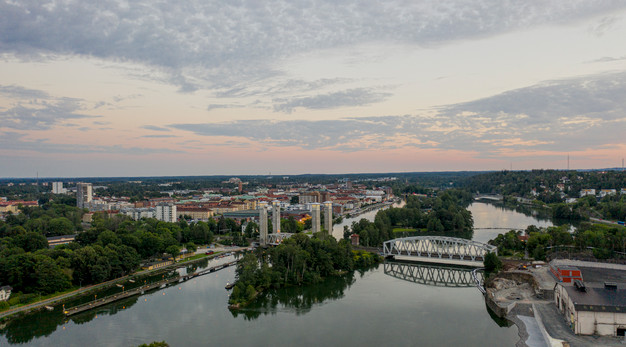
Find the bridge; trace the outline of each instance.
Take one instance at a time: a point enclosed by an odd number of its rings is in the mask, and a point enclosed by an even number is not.
[[[410,263],[404,262],[386,261],[384,264],[384,274],[404,280],[417,283],[431,286],[446,287],[469,287],[480,286],[484,279],[483,272],[468,268],[432,265],[420,263]]]
[[[503,196],[499,194],[479,194],[474,197],[474,200],[484,200],[501,201],[503,200]]]
[[[497,253],[497,247],[472,240],[458,238],[439,236],[415,236],[390,240],[383,243],[383,254],[385,258],[391,258],[397,256],[422,257],[440,259],[458,260],[472,262],[483,262],[486,254],[490,252]]]
[[[275,246],[281,243],[286,239],[294,235],[293,233],[272,233],[267,235],[267,244],[269,245],[273,245]]]

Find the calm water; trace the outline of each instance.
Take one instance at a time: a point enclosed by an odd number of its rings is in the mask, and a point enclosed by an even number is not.
[[[315,346],[326,345],[369,346],[373,345],[430,346],[513,346],[518,339],[516,327],[500,327],[502,323],[491,318],[480,293],[476,288],[443,283],[428,285],[419,279],[407,280],[385,274],[384,266],[338,278],[332,278],[319,285],[299,288],[289,288],[266,293],[245,310],[233,313],[227,309],[228,292],[223,287],[234,280],[234,267],[160,290],[67,318],[57,309],[51,312],[41,312],[11,322],[0,330],[0,346],[24,343],[35,346],[136,346],[142,343],[165,340],[173,346],[194,346],[236,344],[244,346],[288,346],[292,345]],[[470,207],[477,227],[515,226],[506,223],[542,224],[515,211],[500,210],[490,205],[474,204]],[[493,230],[475,231],[476,239],[486,238]],[[428,269],[439,274],[446,274],[449,269]]]

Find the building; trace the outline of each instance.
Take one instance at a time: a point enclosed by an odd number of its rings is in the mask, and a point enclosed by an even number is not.
[[[272,221],[273,233],[280,233],[280,223],[281,219],[280,210],[281,209],[280,205],[280,201],[276,200],[275,199],[272,203]]]
[[[26,207],[27,206],[32,206],[30,207],[38,206],[38,202],[36,201],[13,200],[11,201],[0,201],[0,214],[5,214],[10,212],[14,214],[20,213],[19,207],[22,206]]]
[[[63,188],[63,182],[52,182],[52,193],[55,194],[63,194],[67,193],[67,189]]]
[[[555,284],[554,298],[557,308],[564,316],[575,334],[588,335],[621,336],[626,336],[626,284],[610,282],[598,283],[584,283],[580,281],[576,281],[574,286],[559,283]]]
[[[581,270],[576,267],[562,264],[556,262],[558,261],[554,261],[550,263],[550,271],[555,277],[558,281],[566,283],[572,283],[576,280],[582,281],[583,279],[582,275]]]
[[[360,235],[355,233],[355,234],[350,235],[351,245],[354,246],[359,246],[360,236]]]
[[[0,301],[4,301],[8,300],[11,294],[12,288],[13,287],[7,286],[1,286],[0,289]]]
[[[260,242],[261,246],[266,246],[267,244],[268,230],[268,208],[267,203],[263,202],[262,201],[259,205],[259,224]]]
[[[128,216],[135,220],[139,220],[142,218],[155,218],[155,214],[156,214],[155,208],[145,208],[147,207],[138,208],[134,207],[136,208],[126,208],[121,210],[120,213]]]
[[[319,191],[315,191],[311,192],[305,192],[299,195],[298,200],[299,204],[304,204],[317,203],[321,202],[320,198],[321,198],[320,194],[321,195]]]
[[[327,232],[332,235],[333,223],[333,203],[330,201],[326,201],[323,203],[324,213],[324,226]]]
[[[320,208],[320,204],[318,203],[312,203],[311,206],[312,227],[312,230],[313,234],[318,233],[321,231],[321,223]]]
[[[157,203],[155,210],[155,218],[158,220],[173,223],[175,223],[177,219],[177,206],[172,203]]]
[[[617,194],[617,190],[615,189],[601,189],[599,192],[599,197],[602,198],[609,195],[615,195]]]
[[[49,248],[53,248],[58,245],[67,244],[75,240],[76,235],[61,235],[63,236],[59,236],[49,237],[47,238],[48,242]]]
[[[580,197],[582,197],[588,195],[595,196],[596,194],[596,190],[594,189],[581,189],[580,193]]]
[[[194,220],[200,220],[205,221],[209,219],[209,218],[213,216],[213,211],[210,209],[205,207],[192,205],[177,205],[177,218],[183,218],[184,216],[188,216]]]
[[[89,208],[89,206],[92,201],[93,197],[92,184],[90,183],[77,183],[77,191],[76,195],[77,201],[77,207],[82,208]]]

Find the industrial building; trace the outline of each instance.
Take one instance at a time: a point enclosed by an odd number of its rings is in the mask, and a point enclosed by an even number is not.
[[[555,284],[554,297],[555,303],[559,311],[564,315],[565,319],[576,334],[587,335],[622,336],[626,336],[626,283],[604,282],[585,283],[579,280],[575,280],[573,285],[559,283]]]

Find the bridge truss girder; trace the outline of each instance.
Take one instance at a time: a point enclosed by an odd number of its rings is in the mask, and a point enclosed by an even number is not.
[[[295,234],[291,233],[270,233],[272,234],[268,234],[267,240],[267,244],[274,245],[279,245],[281,242]]]
[[[385,257],[392,256],[408,256],[446,259],[454,259],[470,261],[482,261],[488,252],[493,252],[497,254],[497,247],[472,240],[458,238],[439,236],[415,236],[390,240],[383,243],[383,252]]]
[[[408,281],[426,285],[444,287],[472,287],[476,286],[476,281],[473,277],[472,273],[472,269],[448,267],[444,267],[432,265],[420,264],[412,264],[396,262],[384,262],[384,273],[393,277]],[[478,279],[482,284],[483,278],[483,272],[477,272]]]

